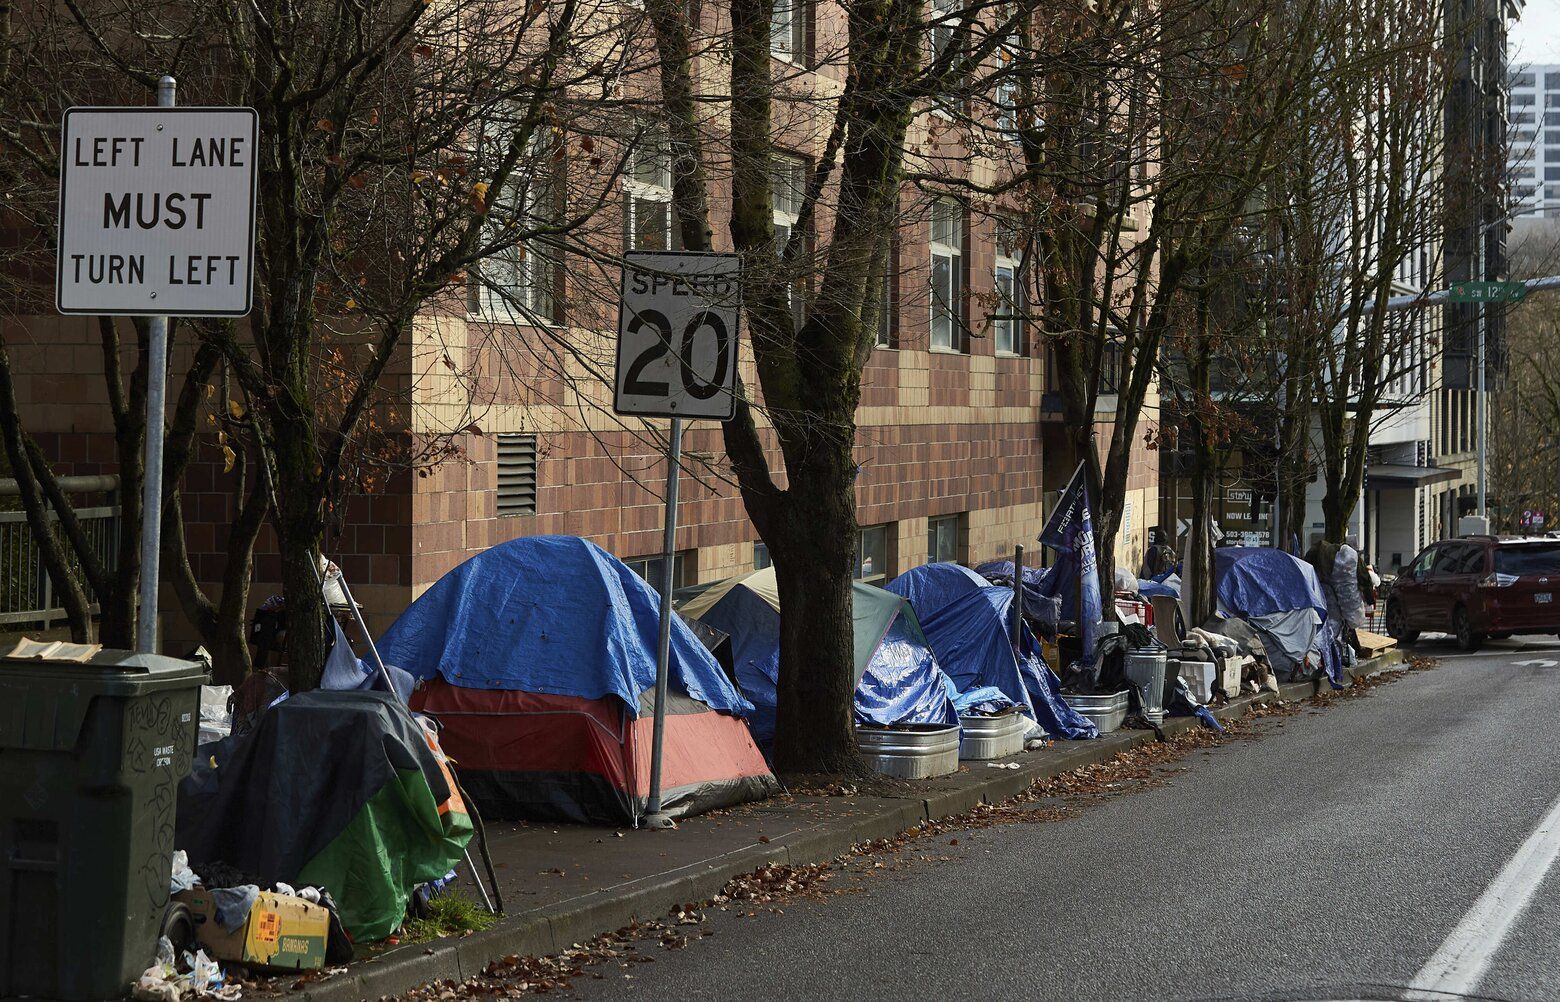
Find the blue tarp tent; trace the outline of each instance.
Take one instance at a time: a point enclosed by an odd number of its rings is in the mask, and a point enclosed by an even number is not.
[[[887,589],[910,600],[940,666],[962,691],[991,686],[1019,704],[1051,735],[1070,738],[1092,738],[1099,734],[1094,724],[1069,707],[1060,694],[1060,682],[1043,660],[1038,644],[1027,626],[1022,626],[1020,655],[1015,655],[1011,642],[1012,588],[988,584],[980,575],[956,564],[940,563],[913,568],[891,582]]]
[[[524,537],[488,549],[444,575],[395,621],[378,645],[385,663],[404,667],[420,680],[440,676],[453,686],[485,690],[512,690],[596,699],[615,694],[633,716],[641,710],[641,694],[655,686],[659,599],[653,588],[619,560],[591,542],[575,537]],[[752,708],[685,624],[673,617],[669,676],[675,688],[718,711],[746,717]]]
[[[1281,678],[1301,669],[1309,653],[1316,651],[1336,685],[1340,680],[1340,664],[1329,633],[1319,630],[1327,621],[1326,598],[1314,569],[1308,562],[1271,547],[1219,547],[1214,550],[1215,595],[1221,615],[1243,619],[1256,629],[1263,640],[1268,659]],[[1157,586],[1161,592],[1180,596],[1180,587],[1170,588],[1170,578]]]
[[[404,611],[378,645],[384,658],[422,680],[412,695],[411,708],[439,719],[443,744],[471,797],[489,818],[563,820],[592,824],[634,824],[649,806],[659,614],[658,594],[620,560],[578,537],[524,537],[488,549],[448,573]],[[685,623],[674,617],[670,642],[670,672],[662,739],[661,808],[677,817],[767,797],[780,790],[742,718],[753,709]]]
[[[1262,616],[1312,607],[1324,619],[1327,613],[1326,599],[1314,569],[1305,561],[1273,548],[1257,547],[1222,547],[1214,549],[1216,597],[1227,611],[1245,617]]]
[[[853,596],[857,687],[854,713],[858,724],[880,725],[915,724],[957,725],[956,688],[938,667],[911,607],[900,597],[868,585],[856,583]],[[730,635],[735,679],[755,708],[749,723],[756,742],[766,750],[773,746],[779,670],[779,596],[772,567],[720,582],[683,604],[682,613]]]

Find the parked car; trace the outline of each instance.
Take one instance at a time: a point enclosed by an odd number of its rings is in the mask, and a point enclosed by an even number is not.
[[[1396,579],[1385,609],[1387,631],[1402,644],[1412,643],[1423,630],[1451,632],[1462,650],[1475,651],[1486,638],[1504,639],[1515,634],[1560,634],[1560,604],[1554,600],[1560,589],[1560,540],[1541,538],[1504,538],[1477,536],[1437,542],[1423,550]]]

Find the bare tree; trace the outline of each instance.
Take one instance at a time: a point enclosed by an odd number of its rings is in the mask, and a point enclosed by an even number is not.
[[[1282,373],[1292,401],[1305,400],[1313,430],[1294,421],[1287,429],[1289,449],[1315,434],[1311,450],[1325,487],[1323,506],[1326,540],[1341,543],[1362,488],[1372,425],[1393,407],[1412,403],[1428,389],[1426,374],[1430,347],[1426,311],[1390,312],[1387,301],[1412,285],[1426,292],[1439,266],[1446,150],[1443,123],[1450,83],[1435,4],[1346,4],[1343,44],[1331,49],[1317,69],[1325,84],[1316,94],[1314,111],[1275,181],[1273,206],[1286,242],[1278,267],[1285,292],[1285,343],[1293,349]],[[1299,492],[1284,508],[1293,516],[1304,510]],[[1291,469],[1290,484],[1301,480]]]
[[[215,439],[235,479],[234,556],[220,601],[201,593],[175,540],[170,573],[197,625],[242,610],[253,546],[268,500],[282,558],[282,584],[288,605],[287,658],[296,688],[316,685],[328,638],[318,575],[322,535],[352,494],[367,487],[385,464],[413,465],[429,451],[412,440],[404,418],[408,380],[387,378],[417,324],[467,313],[468,292],[488,262],[549,257],[559,268],[571,233],[598,210],[620,163],[568,164],[561,127],[591,121],[624,56],[616,7],[575,0],[550,5],[468,0],[432,4],[297,2],[60,0],[14,26],[8,64],[12,80],[22,76],[15,56],[28,53],[31,87],[7,125],[7,144],[25,150],[23,173],[36,191],[51,185],[59,112],[69,104],[144,100],[160,75],[171,72],[203,104],[250,104],[260,113],[257,307],[244,324],[185,326],[192,362],[171,421],[170,474],[186,468],[198,432]],[[46,254],[52,223],[41,211],[24,220]],[[567,179],[573,200],[536,197],[549,179]],[[206,396],[217,373],[227,399],[212,408]],[[164,522],[177,532],[180,513],[170,512]],[[122,408],[133,426],[134,399]],[[127,448],[120,469],[132,472]]]
[[[1031,315],[1053,357],[1066,431],[1077,458],[1084,462],[1095,504],[1102,588],[1112,588],[1115,548],[1134,451],[1145,436],[1144,416],[1156,391],[1166,337],[1199,325],[1205,313],[1189,303],[1214,281],[1240,228],[1251,221],[1251,203],[1282,162],[1297,125],[1313,112],[1318,51],[1337,34],[1336,16],[1320,1],[1289,10],[1260,0],[1222,0],[1217,3],[1101,4],[1057,18],[1014,63],[1022,163],[1017,173],[1029,238]],[[1075,57],[1055,60],[1049,50],[1059,45]],[[1109,429],[1104,442],[1095,440],[1101,424]]]

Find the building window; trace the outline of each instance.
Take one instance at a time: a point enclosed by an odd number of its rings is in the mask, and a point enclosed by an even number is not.
[[[772,561],[767,544],[761,541],[754,542],[753,557],[753,566],[754,570],[762,570],[772,566]]]
[[[665,557],[661,553],[654,556],[624,559],[623,563],[650,584],[652,588],[659,589],[665,572]],[[673,556],[673,591],[696,583],[696,550],[685,550],[676,552]]]
[[[856,568],[855,579],[865,583],[880,584],[890,578],[891,546],[891,531],[893,523],[860,528],[858,535]]]
[[[1544,145],[1560,145],[1560,130],[1552,130],[1544,132]],[[1530,142],[1534,137],[1530,135],[1526,137]]]
[[[1529,88],[1534,86],[1534,74],[1530,72],[1515,74],[1512,78],[1511,87],[1525,87]]]
[[[773,217],[777,258],[783,254],[799,221],[806,188],[806,171],[804,162],[794,157],[776,156],[771,159],[770,173]],[[803,269],[796,269],[798,273],[789,283],[787,300],[797,323],[801,322],[800,311],[805,301],[803,280],[800,273]]]
[[[961,351],[963,339],[963,283],[965,226],[963,205],[953,198],[939,198],[933,202],[930,221],[931,291],[931,347]]]
[[[930,518],[928,522],[928,563],[951,562],[959,562],[962,553],[961,538],[964,517],[961,513]]]
[[[1546,182],[1553,181],[1560,181],[1560,166],[1549,166],[1544,169],[1544,179]]]
[[[808,8],[804,0],[775,0],[771,29],[771,53],[777,58],[799,64],[805,64],[807,51],[806,41]]]
[[[1118,394],[1123,373],[1124,363],[1124,355],[1120,344],[1113,342],[1105,345],[1102,351],[1100,363],[1100,372],[1101,392],[1108,394]]]
[[[1535,95],[1531,94],[1512,94],[1510,99],[1512,107],[1523,107],[1535,105]]]
[[[1545,105],[1546,109],[1551,108],[1560,108],[1560,92],[1551,91],[1545,94]]]
[[[530,434],[500,434],[496,436],[497,454],[496,514],[500,516],[534,515],[537,510],[537,436]]]
[[[531,239],[527,235],[557,224],[563,215],[564,184],[561,168],[554,154],[558,141],[551,131],[539,128],[531,135],[526,157],[515,166],[508,181],[494,194],[490,193],[481,238],[487,254],[473,266],[466,286],[468,312],[485,320],[516,324],[552,323],[560,320],[558,290],[561,270],[557,250],[539,238]],[[483,163],[507,150],[517,123],[497,116],[484,122],[477,162]]]
[[[1023,330],[1025,283],[1018,230],[1011,220],[999,219],[996,224],[995,257],[995,312],[993,316],[993,329],[995,349],[998,354],[1019,355],[1024,353]]]
[[[1530,125],[1534,124],[1534,114],[1531,112],[1518,112],[1513,114],[1511,121],[1513,125]],[[1551,122],[1548,115],[1546,115],[1544,125],[1556,124],[1560,124],[1560,122]]]
[[[626,235],[625,244],[629,250],[657,250],[680,249],[680,238],[672,205],[671,152],[664,135],[654,131],[643,134],[630,154],[624,179]]]
[[[1016,62],[1014,47],[1005,44],[998,49],[999,71],[1002,75],[995,88],[995,97],[997,126],[1003,138],[1016,141],[1020,123],[1019,105],[1020,97],[1017,77],[1012,75]]]
[[[1551,126],[1560,126],[1560,112],[1545,111],[1543,118],[1543,123],[1546,127]],[[1519,113],[1514,119],[1514,124],[1533,124],[1533,118],[1530,113]]]
[[[935,63],[953,48],[962,16],[961,0],[928,0],[929,41],[931,50],[929,62]],[[936,104],[945,106],[956,99],[954,94],[943,92],[936,97]]]

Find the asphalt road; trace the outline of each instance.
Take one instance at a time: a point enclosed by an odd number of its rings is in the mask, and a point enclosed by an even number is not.
[[[946,861],[916,862],[868,885],[864,893],[788,905],[782,914],[743,918],[718,913],[711,936],[678,951],[656,951],[658,963],[599,968],[606,979],[574,983],[585,999],[817,999],[1007,998],[1028,1000],[1441,998],[1560,999],[1560,864],[1548,869],[1557,839],[1533,835],[1560,798],[1560,744],[1556,743],[1555,707],[1560,699],[1560,643],[1506,641],[1470,657],[1433,638],[1421,641],[1416,651],[1445,657],[1439,666],[1318,712],[1289,717],[1260,738],[1193,754],[1168,784],[1096,804],[1068,821],[987,828],[964,833]],[[1460,950],[1451,979],[1425,973],[1445,941]]]

